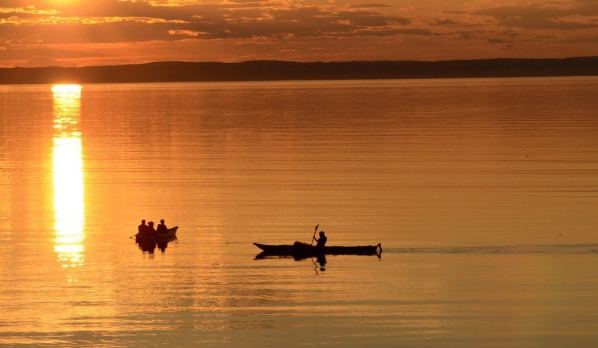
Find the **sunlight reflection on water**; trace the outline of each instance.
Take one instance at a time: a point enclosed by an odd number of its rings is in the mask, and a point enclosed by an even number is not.
[[[58,256],[58,262],[64,267],[78,267],[84,264],[83,228],[85,223],[84,212],[83,165],[82,154],[82,144],[81,133],[78,128],[80,116],[80,96],[81,86],[71,85],[57,85],[52,88],[54,104],[54,147],[53,166],[55,225],[55,244],[54,249]],[[69,281],[78,281],[73,279],[69,277]]]

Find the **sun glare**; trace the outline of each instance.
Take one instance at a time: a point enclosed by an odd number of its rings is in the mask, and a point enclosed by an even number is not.
[[[80,98],[80,94],[82,87],[83,86],[72,84],[62,84],[58,85],[54,85],[51,89],[55,97],[58,96],[62,98],[66,98],[71,97],[76,98]]]
[[[75,85],[57,85],[52,87],[54,103],[54,153],[53,157],[54,185],[55,233],[55,244],[54,249],[58,256],[58,262],[64,267],[75,267],[83,265],[84,257],[83,235],[84,217],[84,204],[82,148],[81,133],[78,128],[80,116],[80,98],[81,86]],[[70,282],[78,280],[69,278]]]

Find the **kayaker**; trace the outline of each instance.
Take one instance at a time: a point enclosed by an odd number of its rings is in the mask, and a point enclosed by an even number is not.
[[[320,231],[319,234],[320,238],[316,239],[316,248],[324,248],[325,245],[327,241],[327,236],[326,238],[325,233],[324,231]]]
[[[161,219],[160,222],[157,227],[157,232],[158,234],[163,233],[167,233],[168,231],[163,219]]]
[[[138,231],[139,235],[144,235],[148,233],[148,225],[146,225],[146,220],[142,219],[144,220],[141,220],[141,224],[138,227]]]

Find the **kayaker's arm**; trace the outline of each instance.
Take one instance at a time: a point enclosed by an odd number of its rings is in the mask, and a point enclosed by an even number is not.
[[[314,239],[315,241],[315,236],[317,232],[317,230],[319,226],[319,225],[318,223],[315,227],[314,232],[311,243],[312,246],[313,244]]]

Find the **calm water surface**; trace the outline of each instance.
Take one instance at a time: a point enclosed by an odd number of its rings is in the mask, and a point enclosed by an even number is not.
[[[598,101],[598,78],[547,78],[539,79],[506,79],[105,85],[84,85],[81,92],[51,91],[51,86],[0,86],[0,346],[129,346],[276,347],[326,346],[345,347],[595,347],[598,343]],[[328,256],[324,265],[315,260],[259,259],[253,242],[279,244],[311,240],[316,223],[328,234],[328,245],[383,244],[382,256]],[[156,222],[163,218],[169,226],[179,225],[179,240],[151,253],[140,250],[130,238],[142,218]]]

